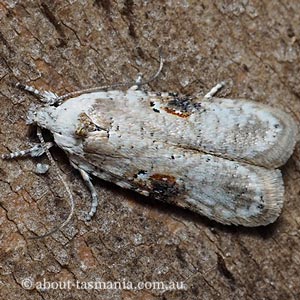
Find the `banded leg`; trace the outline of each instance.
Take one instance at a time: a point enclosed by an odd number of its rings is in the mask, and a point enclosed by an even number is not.
[[[219,91],[221,89],[225,86],[225,82],[223,81],[219,83],[212,88],[204,97],[205,99],[209,99],[216,95]]]
[[[92,201],[90,210],[86,217],[86,220],[89,222],[96,212],[97,208],[99,202],[98,195],[94,186],[92,182],[91,181],[89,174],[84,170],[71,161],[71,165],[80,172],[81,175],[85,183],[88,187],[90,191],[92,197]]]
[[[45,152],[45,150],[41,143],[36,145],[28,149],[12,152],[8,154],[2,154],[1,157],[3,159],[12,159],[28,155],[32,157],[37,157],[43,155]],[[45,143],[46,148],[49,149],[54,145],[52,142],[49,142]]]
[[[26,85],[19,83],[17,83],[16,86],[17,87],[21,89],[29,92],[37,96],[41,99],[41,101],[50,105],[52,105],[60,101],[60,99],[58,95],[50,91],[40,91],[31,86]]]

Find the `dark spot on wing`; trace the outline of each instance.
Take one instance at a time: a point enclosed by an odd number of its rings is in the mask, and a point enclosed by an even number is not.
[[[261,210],[265,209],[264,208],[264,205],[261,203],[257,205],[257,208]]]
[[[165,174],[160,174],[156,173],[149,177],[150,191],[150,197],[152,197],[161,200],[167,200],[168,202],[172,202],[172,197],[176,196],[180,193],[180,189],[178,185],[174,176]]]
[[[163,108],[166,112],[180,117],[185,118],[189,117],[195,110],[197,110],[201,107],[201,103],[197,103],[193,102],[194,98],[186,96],[184,97],[177,96],[179,95],[175,93],[169,93],[169,96],[166,104]]]

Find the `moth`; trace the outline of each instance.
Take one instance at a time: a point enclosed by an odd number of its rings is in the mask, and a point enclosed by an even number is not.
[[[205,96],[187,97],[172,93],[157,93],[142,91],[139,79],[136,84],[127,90],[102,90],[92,89],[68,94],[60,97],[51,92],[40,92],[29,86],[18,85],[38,95],[46,103],[31,107],[28,116],[28,123],[48,130],[53,134],[54,143],[48,142],[25,151],[4,155],[3,158],[11,158],[24,154],[40,156],[55,144],[66,153],[72,166],[79,171],[90,190],[93,198],[88,220],[95,214],[98,201],[98,197],[91,180],[91,175],[138,193],[188,209],[221,223],[248,226],[257,226],[266,225],[275,221],[281,212],[284,200],[284,186],[281,172],[278,168],[286,163],[293,152],[297,137],[297,125],[291,116],[281,110],[249,100],[217,98],[213,96],[224,84],[219,84]]]

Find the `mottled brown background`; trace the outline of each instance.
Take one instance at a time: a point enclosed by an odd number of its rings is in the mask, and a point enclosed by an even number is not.
[[[221,226],[193,213],[152,201],[94,179],[101,201],[96,217],[88,224],[82,221],[83,213],[89,209],[90,195],[76,171],[70,167],[64,154],[58,150],[53,151],[54,157],[73,191],[76,202],[76,214],[70,224],[60,233],[46,239],[37,241],[28,239],[32,234],[43,234],[66,216],[69,208],[63,199],[64,191],[62,184],[56,180],[53,172],[43,176],[33,173],[37,161],[26,159],[8,162],[0,160],[0,225],[0,299],[241,299],[300,299],[300,264],[299,145],[283,171],[286,188],[286,201],[282,215],[276,223],[265,228],[251,229]],[[139,71],[149,77],[158,67],[158,47],[163,46],[166,63],[159,80],[151,83],[149,89],[157,91],[172,91],[189,94],[205,91],[221,80],[228,79],[228,86],[220,95],[241,98],[247,98],[281,108],[291,114],[298,122],[300,117],[300,41],[300,1],[219,1],[175,0],[157,1],[107,0],[31,1],[5,0],[0,3],[1,80],[0,119],[0,153],[25,148],[36,140],[29,137],[25,121],[29,105],[37,99],[13,87],[17,81],[27,82],[39,88],[49,89],[60,94],[82,88],[134,79]],[[27,278],[37,282],[44,280],[56,282],[69,280],[92,281],[182,281],[188,286],[186,291],[132,290],[53,290],[43,291],[22,289],[22,280]],[[44,157],[38,161],[47,162]]]

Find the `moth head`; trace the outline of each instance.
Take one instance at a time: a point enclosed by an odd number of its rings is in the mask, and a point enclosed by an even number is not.
[[[55,116],[55,108],[49,105],[41,105],[31,104],[28,111],[27,117],[26,124],[31,125],[38,125],[39,127],[46,128],[48,127],[49,123],[51,123],[56,119]]]
[[[35,104],[31,104],[28,111],[26,123],[27,125],[31,125],[36,124],[37,113],[38,109],[39,106]]]

